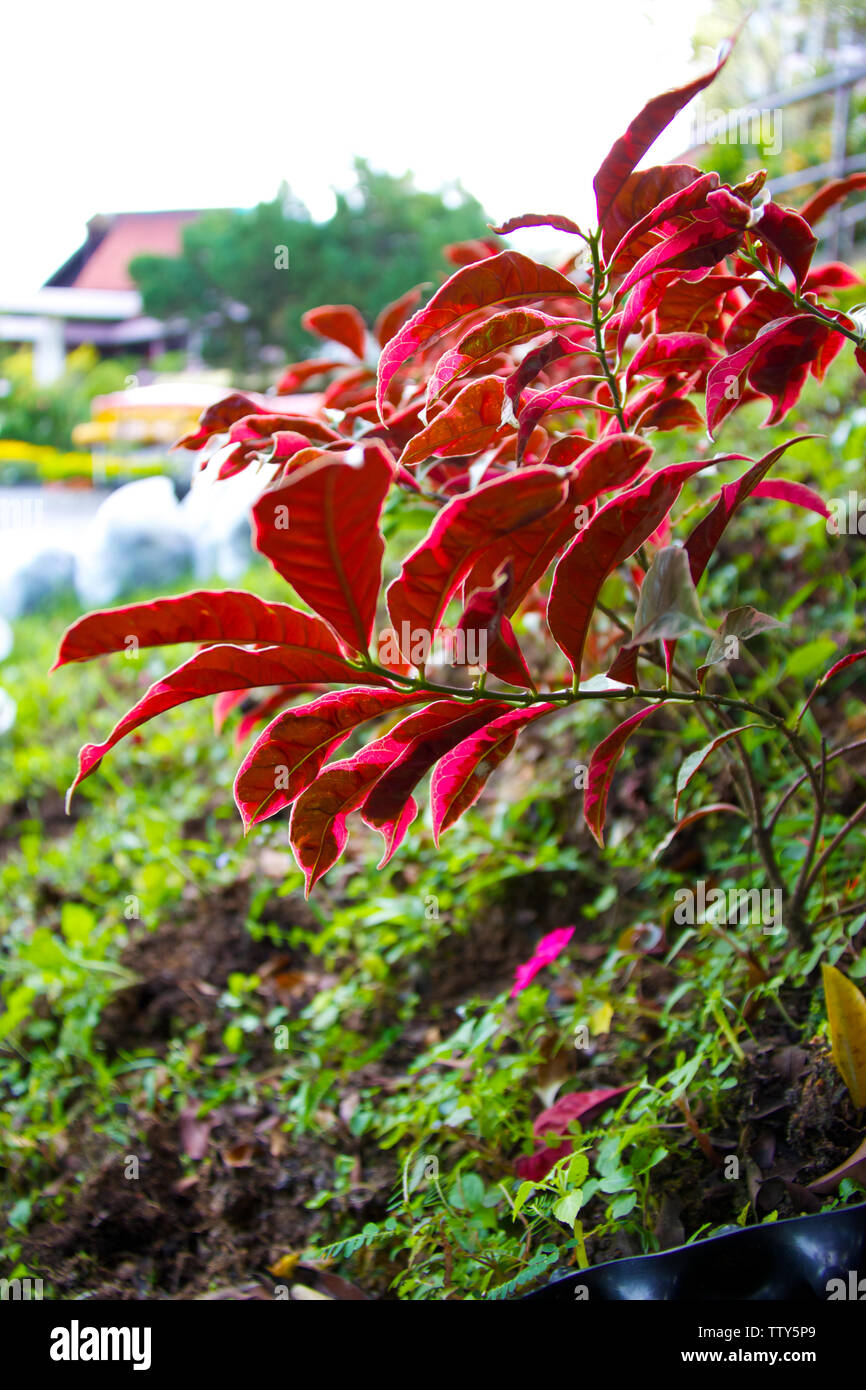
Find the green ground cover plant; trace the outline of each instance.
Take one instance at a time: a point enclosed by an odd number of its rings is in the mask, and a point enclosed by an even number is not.
[[[71,621],[55,664],[91,663],[49,678],[46,625],[20,624],[2,678],[20,703],[0,784],[7,800],[1,1073],[12,1120],[1,1151],[12,1212],[6,1259],[72,1287],[138,1297],[229,1288],[279,1298],[295,1284],[410,1300],[512,1298],[559,1271],[863,1197],[860,1071],[839,1067],[838,1019],[821,990],[821,966],[863,981],[866,730],[863,719],[862,336],[854,269],[813,262],[821,212],[858,182],[792,211],[764,198],[760,172],[734,188],[687,165],[634,168],[663,126],[713,75],[648,104],[595,176],[599,228],[543,217],[573,235],[576,254],[556,270],[481,241],[424,306],[412,291],[368,326],[351,305],[322,305],[305,326],[356,353],[354,369],[295,363],[267,398],[234,392],[187,440],[223,478],[256,462],[266,471],[252,517],[260,564],[241,589],[165,595]],[[329,371],[322,407],[308,416],[281,414],[279,397]],[[173,670],[158,648],[184,642],[198,650]],[[245,748],[233,789],[246,840],[230,800],[232,740]],[[73,825],[61,821],[57,790],[69,771]],[[422,811],[412,794],[431,773],[431,797]],[[862,1046],[856,1018],[846,1034],[853,1057]],[[130,1157],[140,1163],[140,1188],[123,1174]],[[198,697],[216,695],[212,726]]]

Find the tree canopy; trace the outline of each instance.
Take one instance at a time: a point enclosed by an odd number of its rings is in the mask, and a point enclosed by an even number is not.
[[[418,190],[410,174],[398,176],[374,170],[361,158],[355,162],[355,185],[337,196],[336,211],[326,223],[315,223],[306,208],[284,184],[275,198],[248,210],[209,210],[185,229],[180,257],[144,255],[134,259],[129,269],[142,293],[145,312],[164,319],[183,317],[200,330],[204,360],[249,374],[260,366],[263,349],[280,348],[292,357],[302,356],[313,344],[299,324],[302,312],[323,302],[344,301],[358,305],[370,322],[382,306],[416,283],[439,280],[443,267],[442,244],[489,235],[485,213],[478,202],[458,184],[436,192]]]

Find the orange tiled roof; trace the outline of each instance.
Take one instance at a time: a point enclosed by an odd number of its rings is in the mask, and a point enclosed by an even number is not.
[[[195,210],[169,211],[119,213],[91,219],[88,225],[89,243],[95,243],[92,250],[86,244],[76,256],[81,258],[81,263],[70,279],[64,278],[64,283],[81,289],[126,290],[136,288],[127,271],[128,263],[137,255],[148,253],[171,256],[180,254],[183,228],[201,214]],[[62,275],[62,270],[52,280]]]

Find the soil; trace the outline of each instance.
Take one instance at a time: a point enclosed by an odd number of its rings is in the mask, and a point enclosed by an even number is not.
[[[203,1124],[177,1097],[142,1106],[138,1138],[126,1155],[106,1131],[82,1115],[70,1127],[65,1155],[51,1189],[67,1196],[63,1220],[31,1227],[21,1252],[29,1267],[48,1271],[57,1297],[82,1299],[271,1299],[281,1279],[268,1269],[288,1253],[303,1250],[319,1233],[324,1218],[304,1204],[333,1182],[335,1152],[355,1152],[357,1181],[342,1204],[357,1225],[383,1218],[395,1176],[393,1157],[357,1142],[340,1120],[337,1145],[307,1134],[289,1140],[281,1128],[282,1114],[267,1085],[274,1051],[266,1044],[249,1066],[259,1084],[222,1104]],[[856,1116],[823,1045],[797,1045],[767,1017],[739,1072],[736,1105],[727,1129],[714,1130],[700,1114],[690,1118],[698,1140],[659,1171],[667,1189],[656,1235],[667,1249],[701,1225],[735,1222],[731,1185],[721,1169],[727,1154],[746,1155],[744,1182],[734,1184],[744,1203],[750,1194],[760,1210],[792,1215],[819,1205],[805,1184],[843,1161],[857,1145]],[[103,1012],[97,1037],[112,1058],[143,1048],[160,1057],[177,1028],[199,1030],[198,1052],[219,1053],[226,1016],[215,1007],[231,972],[259,972],[264,982],[290,979],[298,1000],[311,964],[244,930],[250,885],[240,882],[193,905],[187,914],[131,941],[122,963],[140,978],[114,997]],[[429,1045],[429,1030],[485,980],[494,993],[512,976],[530,938],[562,917],[562,902],[529,876],[473,932],[449,938],[434,957],[415,1024],[370,1077],[360,1072],[358,1083],[395,1081],[404,1073],[411,1049]],[[379,1276],[363,1292],[327,1273],[303,1267],[292,1276],[341,1298],[388,1297]],[[268,920],[281,912],[285,926],[301,922],[308,910],[301,899],[275,899]],[[593,1261],[640,1253],[621,1235],[594,1248]],[[134,1087],[116,1106],[119,1114],[136,1117],[139,1094]],[[597,947],[584,942],[577,950],[589,963]],[[127,1176],[130,1157],[138,1160],[139,1180]],[[617,1080],[596,1071],[595,1085]],[[647,962],[647,992],[656,966]]]
[[[81,1114],[69,1124],[48,1190],[66,1198],[62,1220],[32,1226],[22,1242],[21,1260],[49,1278],[57,1297],[83,1299],[273,1299],[283,1277],[270,1268],[289,1253],[301,1251],[324,1232],[325,1216],[304,1204],[334,1185],[335,1154],[355,1155],[355,1181],[340,1202],[355,1228],[384,1217],[396,1176],[395,1156],[354,1138],[341,1116],[333,1116],[333,1137],[306,1134],[289,1139],[282,1129],[285,1103],[269,1083],[277,1077],[271,1041],[263,1036],[249,1064],[250,1082],[241,1095],[230,1094],[204,1122],[197,1118],[198,1097],[145,1098],[141,1072],[127,1072],[118,1085],[117,1116],[138,1135],[126,1154],[110,1125]],[[702,1227],[734,1224],[750,1199],[759,1213],[789,1216],[818,1208],[808,1184],[846,1160],[863,1138],[852,1105],[824,1046],[785,1025],[769,1010],[751,1021],[752,1032],[724,1120],[690,1112],[685,1118],[695,1142],[679,1149],[657,1170],[664,1193],[656,1234],[661,1248],[670,1248]],[[216,1071],[233,1065],[222,1044],[227,1015],[217,1005],[232,972],[260,975],[262,993],[297,1010],[327,981],[318,962],[245,930],[251,881],[240,881],[203,897],[192,894],[175,917],[133,935],[121,961],[137,982],[116,994],[104,1009],[95,1038],[109,1059],[142,1051],[159,1059],[178,1035]],[[416,1017],[387,1055],[357,1074],[356,1085],[397,1085],[436,1030],[454,1027],[454,1009],[467,998],[500,993],[543,932],[580,918],[580,904],[599,887],[574,873],[560,879],[546,872],[512,879],[465,934],[448,933],[418,965]],[[611,796],[610,820],[633,818],[653,796],[653,767],[649,754],[636,757]],[[621,879],[618,904],[592,927],[611,939],[642,912],[639,867]],[[300,1267],[293,1277],[339,1298],[386,1297],[387,1273],[372,1271],[362,1292],[329,1273]],[[303,898],[273,896],[261,918],[283,929],[317,925]],[[644,959],[641,986],[646,1003],[664,999],[669,984],[658,961]],[[591,1248],[593,1262],[639,1253],[622,1233]],[[704,873],[701,839],[684,835],[670,852]],[[579,926],[572,946],[588,971],[603,949]],[[796,1023],[805,1021],[809,991],[787,991],[782,1002]],[[622,1084],[614,1069],[594,1068],[592,1085]],[[69,827],[60,807],[38,807],[46,829],[56,808],[58,833]],[[725,1172],[725,1160],[737,1155],[744,1169],[733,1184]],[[5,812],[11,826],[27,816],[24,803]],[[574,806],[564,807],[563,826],[574,823]],[[139,1179],[128,1176],[130,1157],[138,1161]]]

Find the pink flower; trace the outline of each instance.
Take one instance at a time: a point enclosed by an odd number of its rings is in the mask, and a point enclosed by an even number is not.
[[[557,958],[567,945],[575,931],[574,925],[556,929],[541,939],[529,961],[517,967],[515,973],[515,982],[510,994],[512,998],[525,989],[538,972]]]

